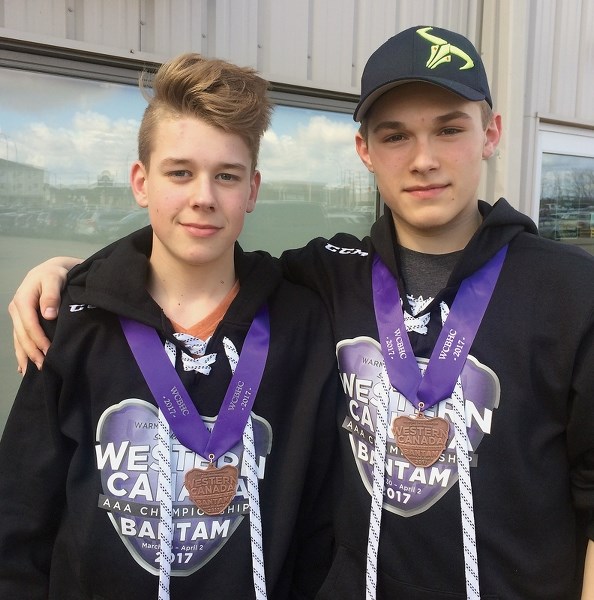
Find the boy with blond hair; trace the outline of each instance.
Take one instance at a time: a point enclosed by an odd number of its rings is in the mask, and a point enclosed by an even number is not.
[[[17,599],[146,598],[256,599],[312,598],[328,568],[332,540],[329,521],[337,379],[327,316],[315,293],[283,280],[279,267],[265,253],[244,253],[236,243],[246,215],[254,209],[261,178],[256,168],[260,141],[272,114],[265,81],[249,69],[187,53],[161,66],[152,82],[143,80],[148,103],[139,132],[139,159],[131,167],[130,182],[137,203],[148,210],[152,226],[117,242],[70,272],[58,320],[44,323],[45,333],[53,341],[42,371],[27,370],[0,443],[0,597]]]

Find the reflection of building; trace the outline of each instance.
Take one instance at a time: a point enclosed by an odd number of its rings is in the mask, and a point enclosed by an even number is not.
[[[0,159],[0,205],[15,207],[32,207],[41,206],[44,198],[44,170],[27,164]]]
[[[106,187],[114,187],[114,178],[109,171],[105,170],[97,177],[97,187],[105,188]]]
[[[310,182],[301,180],[282,180],[278,181],[264,181],[261,186],[258,197],[261,200],[284,201],[319,201],[323,199],[324,195],[323,191],[324,187],[323,183]]]
[[[113,175],[109,171],[105,170],[97,175],[96,183],[85,185],[55,185],[46,184],[46,198],[45,205],[57,208],[76,206],[88,209],[114,208],[128,210],[136,206],[130,187],[128,183],[116,183]]]
[[[327,208],[338,208],[358,211],[375,210],[376,194],[375,187],[370,184],[370,177],[366,174],[352,173],[348,182],[342,185],[330,186],[327,183],[285,180],[268,182],[262,182],[258,197],[259,201],[273,201],[277,202],[288,201],[315,202]]]
[[[97,176],[97,183],[88,190],[88,195],[89,205],[102,208],[112,208],[129,209],[136,206],[128,183],[116,183],[113,175],[109,171],[104,170]]]

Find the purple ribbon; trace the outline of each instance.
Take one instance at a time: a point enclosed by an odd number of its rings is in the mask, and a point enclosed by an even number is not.
[[[121,317],[120,321],[129,345],[145,379],[158,405],[176,436],[181,443],[203,457],[215,461],[234,446],[241,438],[259,388],[267,358],[270,338],[270,330],[268,309],[265,304],[258,311],[248,331],[235,371],[227,390],[212,432],[208,430],[174,367],[167,357],[162,342],[154,329],[136,321]]]
[[[383,355],[391,385],[417,408],[421,407],[425,410],[450,397],[463,367],[491,297],[502,267],[507,250],[507,244],[490,260],[472,275],[463,281],[460,286],[432,353],[424,375],[420,371],[406,330],[398,286],[393,276],[377,254],[374,258],[372,270],[372,282],[374,306]]]

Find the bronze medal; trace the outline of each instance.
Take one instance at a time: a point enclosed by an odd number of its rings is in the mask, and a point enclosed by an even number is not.
[[[229,465],[219,468],[210,463],[206,470],[196,468],[192,469],[185,474],[185,485],[190,498],[199,509],[209,516],[221,514],[229,505],[236,493],[238,478],[238,471],[236,467]]]
[[[405,458],[416,467],[427,467],[433,465],[439,458],[446,446],[449,432],[449,423],[446,419],[439,417],[428,418],[420,412],[413,416],[401,416],[394,419],[391,429],[397,444]]]

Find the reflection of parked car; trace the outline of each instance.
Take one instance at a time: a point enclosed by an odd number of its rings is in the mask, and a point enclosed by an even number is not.
[[[44,237],[53,238],[58,238],[72,231],[75,219],[82,214],[83,209],[68,207],[62,207],[60,208],[51,208],[45,213],[43,213],[43,232]]]
[[[555,240],[560,240],[559,223],[558,219],[550,217],[541,217],[539,221],[538,229],[541,236],[547,238]]]
[[[15,221],[19,213],[12,211],[2,211],[0,214],[0,233],[12,235],[14,232]]]
[[[246,216],[244,227],[239,239],[240,244],[247,250],[263,249],[277,256],[285,249],[300,247],[316,236],[322,236],[326,237],[334,233],[329,223],[324,209],[319,203],[302,201],[275,201],[261,200],[256,203],[256,207],[254,212]]]
[[[73,229],[73,233],[78,237],[89,237],[95,235],[95,222],[93,216],[94,213],[91,211],[86,211],[80,215],[76,218],[75,223]]]
[[[346,209],[340,210],[328,210],[327,218],[332,233],[350,233],[359,237],[364,237],[369,231],[372,221],[372,217],[371,213],[358,212]]]
[[[574,216],[577,222],[578,237],[590,237],[590,228],[591,212],[575,212]]]
[[[98,210],[88,211],[80,216],[76,222],[74,229],[74,233],[77,237],[98,240],[107,239],[110,228],[127,214],[127,211],[120,209],[96,209]]]
[[[574,239],[592,236],[592,220],[594,217],[594,213],[589,211],[583,211],[568,210],[564,211],[559,211],[555,214],[541,215],[539,221],[539,231],[542,236],[557,240],[564,239]]]
[[[149,215],[147,210],[137,210],[130,213],[114,224],[107,230],[107,240],[112,241],[129,234],[149,224]]]
[[[28,236],[36,233],[37,223],[37,218],[38,214],[36,210],[35,212],[26,212],[20,213],[16,216],[14,224],[14,230],[17,235]]]
[[[81,216],[87,212],[84,208],[71,209],[66,215],[64,219],[63,227],[63,231],[72,235],[74,232],[78,221]]]
[[[558,224],[559,230],[559,235],[561,239],[572,238],[577,238],[579,231],[578,225],[578,221],[577,217],[569,213],[561,216]]]

